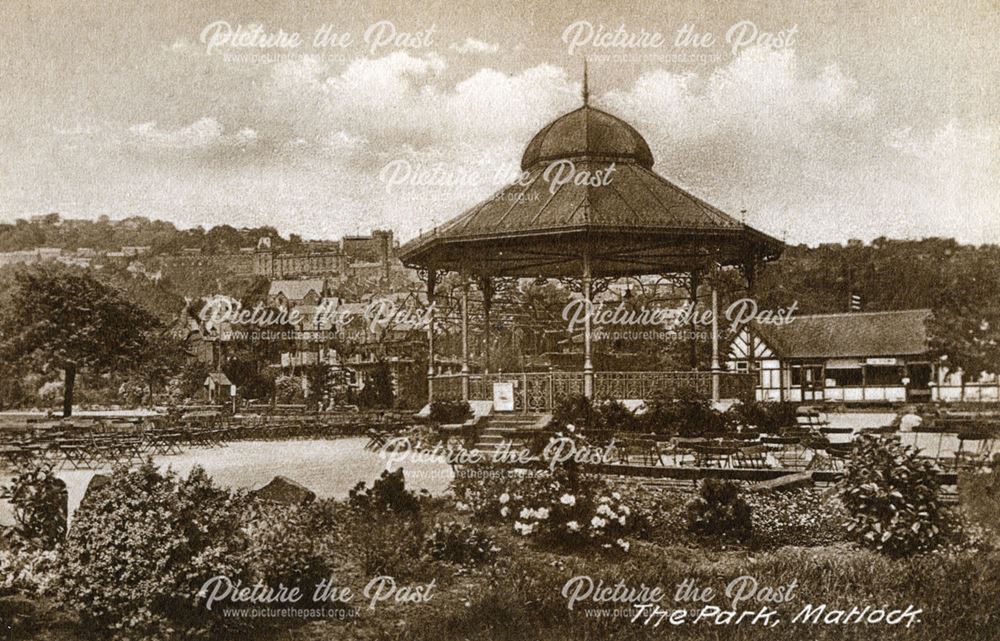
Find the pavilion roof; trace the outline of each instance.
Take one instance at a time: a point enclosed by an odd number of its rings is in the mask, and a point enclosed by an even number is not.
[[[522,159],[523,175],[517,181],[443,225],[406,243],[399,252],[403,262],[411,266],[494,275],[535,276],[579,276],[584,254],[588,255],[594,277],[686,271],[708,267],[713,263],[732,265],[778,258],[784,243],[748,226],[651,170],[654,162],[645,140],[632,126],[614,116],[586,104],[546,125],[529,143]]]
[[[927,354],[928,350],[927,322],[933,313],[928,309],[828,314],[796,316],[786,325],[755,325],[765,342],[780,356],[786,358],[826,358],[910,356]]]
[[[401,248],[401,257],[406,264],[453,269],[464,262],[470,270],[498,274],[555,276],[580,274],[578,264],[583,246],[587,246],[594,257],[594,272],[608,275],[684,271],[695,263],[715,261],[724,264],[738,264],[752,256],[756,261],[776,258],[784,247],[781,242],[741,222],[634,161],[583,157],[572,161],[576,172],[606,172],[611,168],[606,184],[595,186],[566,183],[556,184],[545,170],[550,165],[538,164],[519,182],[509,186],[431,232],[414,239]]]

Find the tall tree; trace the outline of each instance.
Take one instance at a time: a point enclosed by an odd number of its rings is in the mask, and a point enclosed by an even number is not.
[[[40,364],[45,367],[61,369],[64,373],[63,416],[72,415],[73,391],[78,370],[84,369],[93,372],[129,370],[140,364],[150,351],[150,332],[158,326],[157,320],[147,311],[126,299],[120,292],[100,282],[84,271],[57,265],[46,265],[21,270],[16,274],[12,302],[0,318],[0,354],[6,361]]]

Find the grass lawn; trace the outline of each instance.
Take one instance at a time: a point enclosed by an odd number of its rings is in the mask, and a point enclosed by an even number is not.
[[[429,604],[377,608],[349,625],[326,622],[309,624],[291,634],[296,641],[387,638],[435,641],[465,640],[592,639],[758,639],[798,641],[809,639],[898,639],[936,641],[952,640],[989,641],[1000,639],[1000,614],[993,605],[1000,585],[1000,553],[968,553],[895,561],[844,545],[810,548],[789,547],[765,554],[639,543],[624,560],[547,554],[512,538],[504,541],[508,561],[487,570],[441,574],[435,596]],[[628,608],[614,603],[580,602],[570,611],[561,592],[567,579],[586,574],[611,586],[621,580],[629,587],[659,586],[664,589],[663,609],[689,608],[692,619],[703,604],[674,602],[675,586],[687,578],[718,593],[711,603],[723,610],[730,608],[723,592],[730,581],[742,576],[753,576],[760,586],[784,586],[796,579],[797,586],[789,603],[769,604],[781,620],[774,628],[751,624],[717,625],[710,621],[672,626],[665,620],[658,626],[631,621],[628,616],[614,616],[613,611]],[[913,625],[793,623],[793,619],[806,604],[826,604],[828,610],[860,607],[924,610]],[[762,604],[751,601],[741,604],[739,609],[758,610]]]

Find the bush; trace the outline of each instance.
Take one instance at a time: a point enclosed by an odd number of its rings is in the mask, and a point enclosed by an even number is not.
[[[788,402],[772,402],[751,401],[735,404],[729,411],[733,423],[758,431],[768,433],[778,433],[784,428],[796,425],[796,404]]]
[[[386,362],[378,362],[372,370],[365,375],[363,388],[357,393],[355,401],[359,407],[367,409],[389,409],[393,407],[395,400],[395,395],[391,369]]]
[[[280,404],[295,404],[302,403],[304,399],[304,392],[301,379],[289,376],[280,376],[275,381],[274,391],[276,402]]]
[[[471,566],[492,562],[499,551],[492,538],[475,527],[454,521],[436,524],[434,528],[424,542],[424,548],[427,554],[434,559],[460,565]]]
[[[472,416],[471,406],[465,401],[433,401],[430,405],[429,419],[432,423],[441,424],[451,424],[462,423]]]
[[[199,467],[182,479],[172,472],[160,473],[149,463],[134,471],[116,469],[107,485],[98,489],[77,513],[65,545],[57,593],[64,605],[78,613],[84,627],[100,630],[114,638],[168,638],[178,633],[185,639],[242,624],[239,618],[226,618],[218,605],[209,611],[198,594],[208,580],[221,575],[249,586],[259,582],[276,589],[279,582],[311,594],[315,579],[330,575],[331,569],[315,549],[301,508],[283,508],[255,503],[251,498],[216,487]],[[271,625],[283,620],[268,618]]]
[[[640,430],[640,422],[636,415],[618,400],[605,400],[597,403],[594,408],[594,429],[622,432],[633,432]]]
[[[732,539],[738,541],[745,541],[749,539],[753,530],[751,507],[739,494],[739,487],[732,481],[708,478],[701,482],[698,495],[687,505],[688,527],[689,531],[722,539]]]
[[[591,430],[618,431],[626,432],[640,430],[640,419],[622,403],[614,399],[608,399],[593,401],[582,395],[574,395],[563,398],[557,405],[553,413],[552,428],[556,430],[565,429],[569,424],[585,432]]]
[[[347,545],[359,559],[364,572],[370,575],[390,575],[400,579],[418,576],[420,572],[419,561],[423,540],[424,529],[421,519],[421,497],[406,489],[403,469],[393,472],[385,471],[369,488],[361,481],[349,493],[347,520],[349,524]]]
[[[561,429],[568,425],[572,425],[582,429],[589,429],[595,427],[595,412],[592,401],[583,395],[570,395],[559,400],[553,411],[553,424],[556,429]]]
[[[949,519],[940,502],[937,470],[933,463],[917,458],[918,452],[914,448],[870,435],[862,435],[839,484],[840,495],[849,515],[847,530],[861,545],[894,557],[900,557],[935,549],[949,537]]]
[[[693,437],[705,435],[721,435],[730,429],[729,417],[713,409],[710,399],[692,390],[682,390],[676,398],[661,394],[647,401],[647,410],[640,418],[643,431],[673,434],[684,437]]]
[[[419,516],[420,508],[420,503],[418,498],[413,492],[406,490],[403,471],[401,467],[394,472],[383,471],[379,479],[374,480],[371,488],[367,488],[365,482],[359,482],[349,492],[349,505],[356,510],[367,513],[375,512],[382,513],[392,513],[412,517]]]
[[[45,463],[33,462],[23,471],[15,475],[10,484],[0,489],[0,498],[8,500],[13,508],[15,524],[12,529],[15,545],[25,545],[46,550],[53,549],[62,542],[66,534],[67,508],[67,490],[64,482],[56,477],[51,464]]]

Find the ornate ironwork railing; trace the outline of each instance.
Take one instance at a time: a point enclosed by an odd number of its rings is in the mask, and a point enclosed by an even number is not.
[[[513,384],[515,412],[538,412],[551,411],[564,397],[584,394],[584,373],[579,371],[569,372],[546,372],[469,374],[469,400],[493,400],[493,383],[509,382]],[[678,396],[690,391],[709,398],[712,391],[712,373],[707,371],[628,371],[624,372],[594,372],[594,398],[633,399],[649,399],[659,395]],[[747,400],[753,397],[753,376],[745,373],[719,372],[720,398],[737,398]],[[440,400],[457,400],[462,398],[462,375],[437,375],[433,380],[434,398]]]

